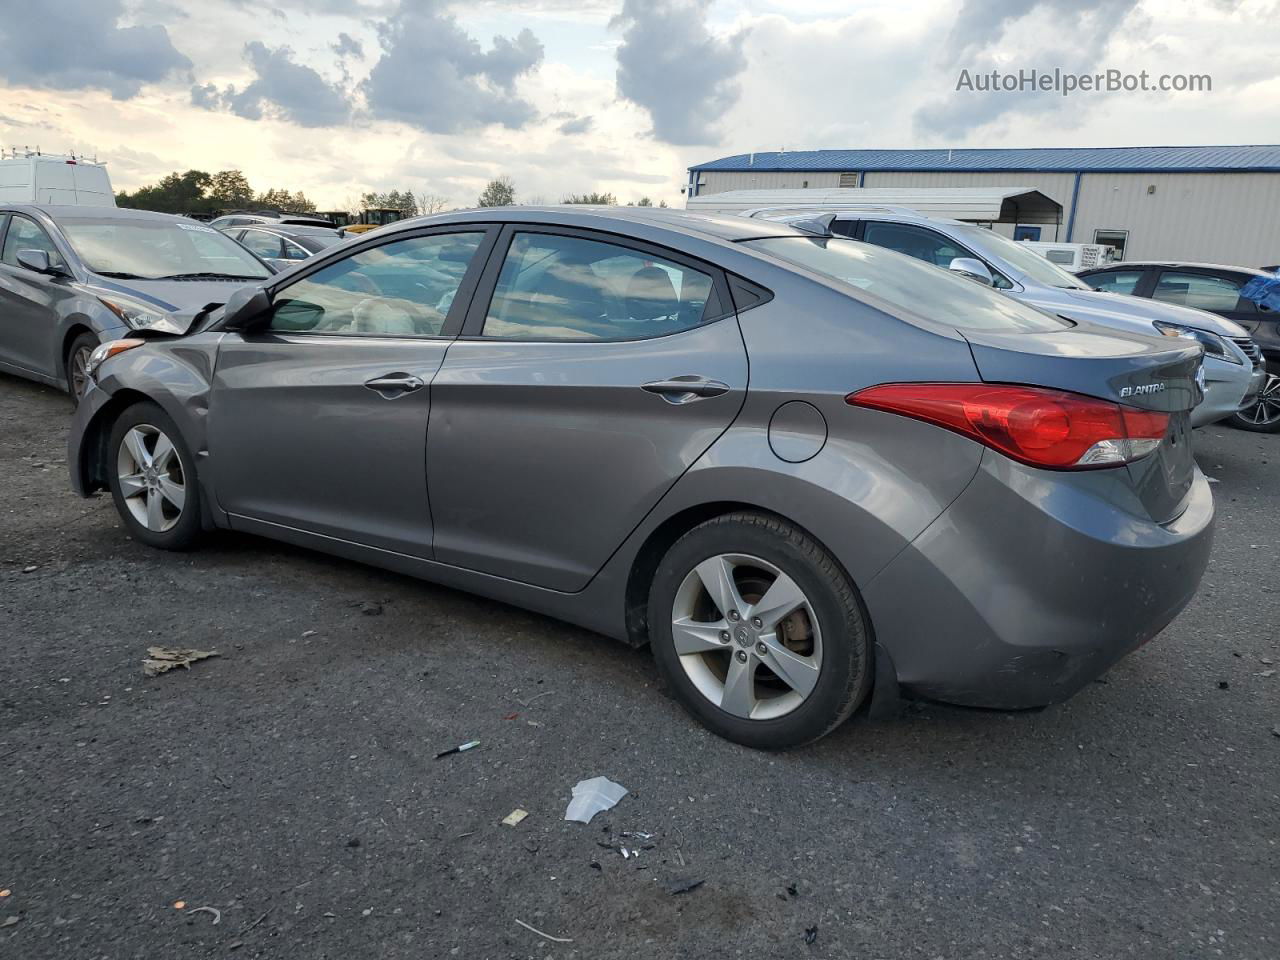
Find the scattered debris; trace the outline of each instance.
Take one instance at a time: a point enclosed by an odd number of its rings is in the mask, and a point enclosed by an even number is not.
[[[0,890],[0,898],[10,897],[12,891],[8,888]]]
[[[149,677],[154,677],[179,667],[189,669],[193,662],[221,655],[216,651],[208,651],[151,646],[147,648],[148,658],[143,661],[144,674]]]
[[[1274,677],[1277,671],[1274,669],[1269,669],[1261,672],[1258,675],[1263,678],[1269,678]]]
[[[524,820],[528,815],[527,811],[518,807],[500,822],[504,825],[514,827]]]
[[[24,573],[30,573],[34,572],[39,569],[37,565],[31,565],[26,567],[21,571]]]
[[[313,629],[310,629],[305,631],[300,635],[304,639],[317,635],[317,631]]]
[[[186,902],[182,900],[178,900],[173,903],[173,908],[179,910],[184,910],[186,906]]]
[[[597,870],[602,872],[603,868],[599,861],[592,859],[589,863],[589,868]]]
[[[472,740],[440,752],[435,755],[435,759],[439,759],[446,756],[463,752],[472,749],[480,744],[480,740]]]
[[[599,812],[612,808],[628,792],[626,788],[602,776],[580,781],[574,786],[572,792],[573,796],[566,810],[564,820],[588,823]]]
[[[705,883],[705,878],[698,878],[696,879],[687,879],[675,881],[667,885],[668,892],[673,895],[677,895],[693,891]]]
[[[220,923],[221,916],[221,912],[216,908],[208,906],[200,906],[186,911],[187,915],[203,912],[210,913],[214,918],[211,924],[216,925]]]
[[[361,846],[361,840],[357,837],[353,837],[347,841],[347,847],[352,848],[357,848]]]
[[[1280,738],[1280,725],[1277,725],[1272,728],[1272,732],[1275,737]]]
[[[16,915],[10,915],[0,922],[0,928],[4,928],[16,925],[20,922],[21,917]]]
[[[614,851],[626,859],[637,857],[642,850],[651,850],[657,847],[653,834],[633,831],[625,831],[610,837],[609,841],[597,841],[597,845],[602,848]],[[608,826],[604,830],[608,832]]]
[[[515,698],[517,703],[526,708],[530,707],[533,702],[543,697],[551,695],[555,691],[544,691],[544,692],[537,694],[526,701],[519,698]]]
[[[1259,662],[1265,666],[1269,666],[1273,664],[1273,660],[1267,657],[1259,657]]]
[[[804,942],[809,945],[815,944],[818,932],[818,927],[816,926],[806,928],[804,935]]]
[[[371,616],[378,616],[383,614],[384,608],[381,603],[373,602],[360,602],[356,603],[362,615]]]
[[[519,713],[512,713],[502,718],[509,721],[517,719],[519,717]]]
[[[1229,689],[1229,682],[1225,680],[1219,680],[1218,683],[1218,689],[1223,690]]]
[[[563,938],[550,935],[517,918],[513,918],[517,924],[545,939],[552,942],[561,943],[570,943],[574,941],[570,938]]]
[[[786,887],[786,891],[789,896],[793,898],[799,896],[798,888],[796,883],[791,883]]]
[[[274,908],[271,908],[263,914],[256,920],[240,932],[241,936],[253,929],[264,921]],[[325,914],[325,916],[333,916],[333,914]]]

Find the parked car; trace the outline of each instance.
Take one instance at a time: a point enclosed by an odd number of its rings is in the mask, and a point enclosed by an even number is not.
[[[230,527],[358,559],[551,614],[634,644],[647,643],[682,704],[717,734],[758,747],[786,747],[822,737],[871,697],[876,710],[905,690],[940,700],[1021,708],[1063,700],[1164,627],[1193,596],[1210,552],[1213,497],[1191,454],[1188,416],[1199,400],[1199,344],[1060,320],[952,274],[870,245],[816,238],[778,223],[659,210],[509,207],[406,220],[331,249],[279,276],[240,290],[182,337],[146,337],[102,346],[89,367],[93,383],[72,423],[68,456],[73,488],[83,495],[109,489],[128,533],[155,548],[188,549],[205,528]]]
[[[209,226],[224,231],[231,227],[257,225],[288,226],[310,226],[334,228],[334,224],[327,219],[316,215],[282,213],[278,211],[266,210],[257,211],[234,211],[209,221]]]
[[[1079,278],[1097,290],[1157,300],[1211,312],[1235,322],[1247,331],[1255,345],[1241,344],[1253,363],[1268,368],[1267,377],[1253,404],[1242,408],[1231,420],[1235,426],[1258,432],[1280,432],[1280,313],[1240,296],[1242,288],[1256,277],[1274,277],[1274,273],[1244,267],[1165,261],[1134,261],[1080,273]]]
[[[304,225],[289,225],[273,226],[264,225],[258,226],[225,228],[223,232],[278,269],[284,269],[291,266],[343,241],[344,235],[339,229]]]
[[[223,303],[234,286],[271,276],[269,267],[220,232],[181,217],[126,209],[18,204],[0,205],[0,370],[59,387],[78,399],[86,385],[85,368],[91,353],[99,344],[138,331],[183,332],[191,318],[211,302]]]
[[[838,235],[889,248],[943,268],[953,269],[1007,293],[1009,297],[1062,317],[1150,335],[1179,336],[1195,340],[1204,347],[1205,398],[1191,416],[1195,428],[1230,417],[1254,400],[1263,386],[1265,372],[1255,368],[1248,354],[1254,348],[1246,330],[1235,323],[1205,312],[1168,304],[1113,297],[1095,290],[1021,244],[980,226],[903,212],[886,212],[856,208],[806,216],[810,225],[822,220],[823,228]]]
[[[54,155],[15,150],[0,152],[0,204],[25,203],[115,207],[115,197],[106,166],[95,161],[72,155]]]

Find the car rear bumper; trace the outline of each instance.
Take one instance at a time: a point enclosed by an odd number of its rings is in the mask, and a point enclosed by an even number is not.
[[[1158,633],[1191,601],[1206,567],[1211,549],[1214,504],[1208,483],[1198,469],[1181,515],[1165,525],[1147,519],[1136,499],[1126,503],[1126,483],[1118,471],[1047,475],[988,452],[974,481],[941,516],[862,590],[878,641],[891,655],[899,682],[909,694],[967,705],[1011,709],[1041,706],[1064,700]]]

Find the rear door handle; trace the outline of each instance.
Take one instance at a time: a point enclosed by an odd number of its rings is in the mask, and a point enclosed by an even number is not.
[[[416,376],[404,373],[392,373],[366,381],[364,385],[368,388],[378,393],[385,398],[390,399],[419,390],[427,384],[424,380]]]
[[[730,389],[729,385],[720,381],[694,375],[682,375],[670,379],[648,382],[641,387],[646,391],[660,395],[665,400],[672,403],[685,403],[698,399],[714,397],[727,393]]]

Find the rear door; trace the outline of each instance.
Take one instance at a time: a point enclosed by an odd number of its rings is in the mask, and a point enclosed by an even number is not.
[[[497,230],[483,225],[465,225],[401,236],[318,265],[274,292],[271,323],[261,332],[227,335],[220,346],[209,408],[209,445],[219,505],[233,517],[268,522],[419,557],[431,557],[431,521],[425,464],[432,381],[458,328]]]
[[[435,558],[447,563],[566,592],[581,589],[660,498],[731,423],[741,407],[747,384],[747,357],[722,274],[716,268],[669,251],[603,234],[533,226],[505,227],[461,336],[451,347],[433,384],[427,461],[435,529]]]

